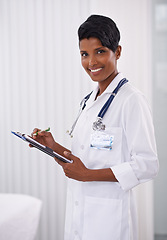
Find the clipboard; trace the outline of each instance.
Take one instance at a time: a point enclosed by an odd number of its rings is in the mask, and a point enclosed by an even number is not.
[[[23,134],[19,132],[11,131],[11,133],[23,140],[29,143],[33,146],[41,151],[42,151],[47,154],[51,156],[51,157],[55,157],[60,160],[66,163],[72,163],[73,161],[66,158],[57,153],[50,148],[41,144],[35,140],[31,137],[25,134]]]

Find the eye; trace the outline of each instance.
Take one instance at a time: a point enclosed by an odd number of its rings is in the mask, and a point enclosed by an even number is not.
[[[97,53],[97,54],[101,54],[105,52],[105,50],[101,49],[102,50],[98,50]]]
[[[81,52],[81,56],[83,57],[87,57],[88,55],[88,53],[86,52]]]

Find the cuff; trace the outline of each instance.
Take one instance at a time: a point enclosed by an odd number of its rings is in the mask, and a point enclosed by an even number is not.
[[[118,181],[121,187],[124,191],[127,191],[139,184],[139,181],[135,175],[129,163],[127,161],[126,163],[122,163],[122,164],[111,167],[111,169],[113,173]]]

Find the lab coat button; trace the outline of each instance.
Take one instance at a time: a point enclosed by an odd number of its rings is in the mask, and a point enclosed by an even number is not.
[[[77,201],[75,201],[75,206],[78,206],[79,204],[79,202]]]

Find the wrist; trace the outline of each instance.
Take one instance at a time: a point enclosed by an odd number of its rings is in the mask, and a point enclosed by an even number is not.
[[[86,169],[83,179],[83,183],[84,182],[94,181],[92,179],[92,170],[87,168]]]

